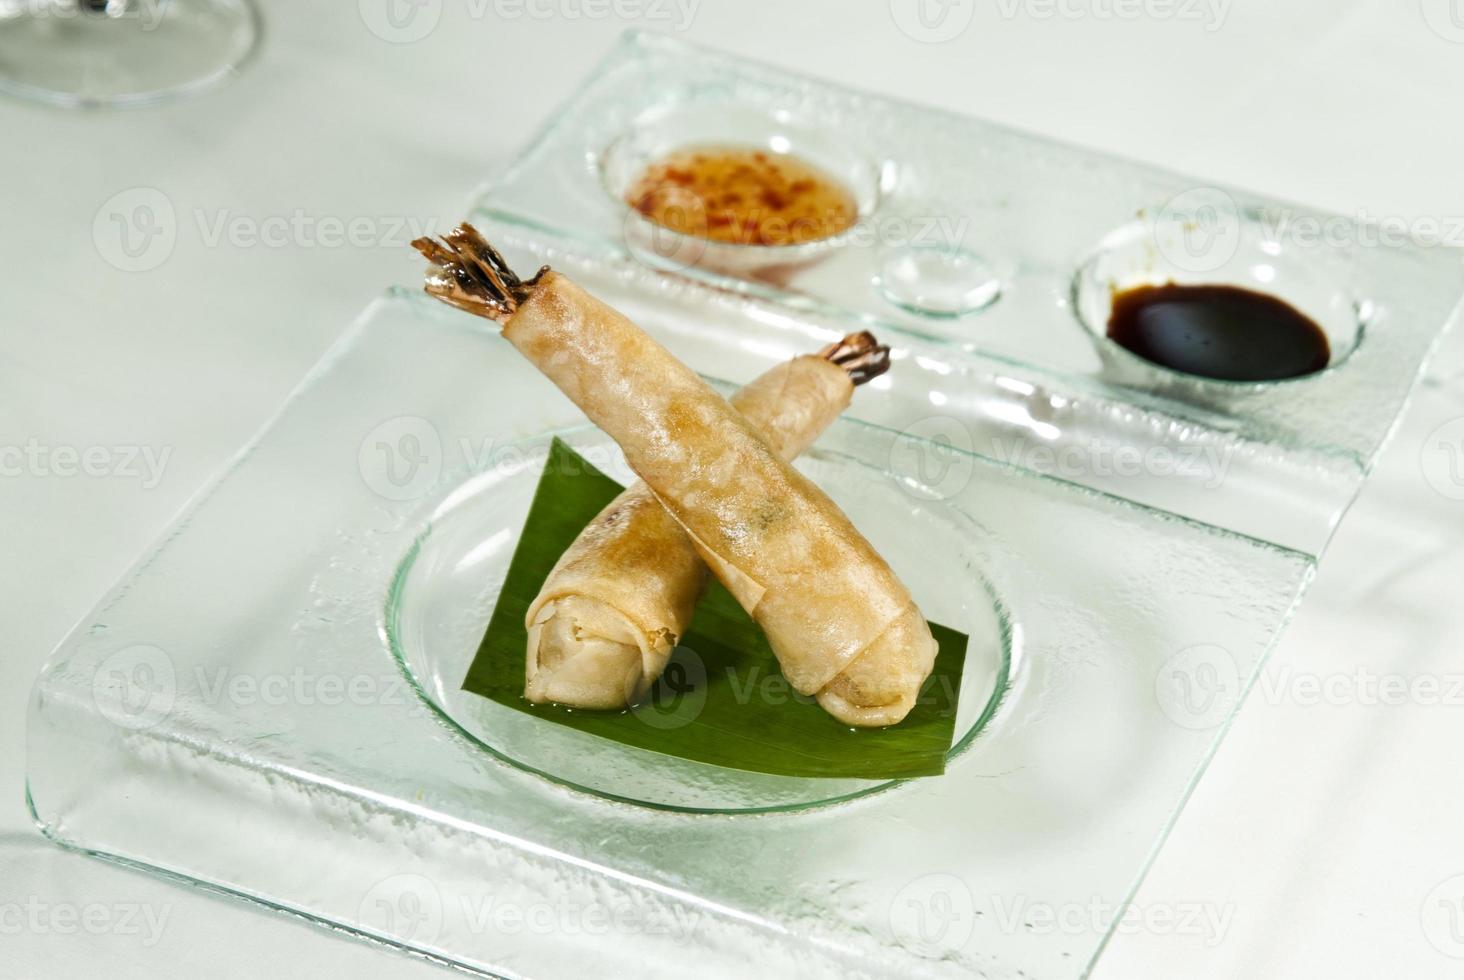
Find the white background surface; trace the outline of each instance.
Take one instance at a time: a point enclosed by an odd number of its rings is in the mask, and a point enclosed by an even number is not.
[[[571,17],[578,0],[541,0],[548,17],[506,17],[491,4],[446,2],[437,27],[416,43],[390,44],[368,30],[355,1],[264,4],[267,32],[260,56],[235,83],[196,102],[120,114],[79,115],[0,102],[0,446],[143,447],[165,461],[160,478],[64,476],[40,466],[0,478],[0,910],[29,901],[140,905],[165,918],[161,931],[70,933],[54,918],[37,930],[0,917],[0,978],[351,975],[362,978],[446,975],[434,968],[242,904],[51,850],[31,830],[22,797],[26,690],[45,656],[214,469],[255,430],[356,312],[386,285],[418,274],[398,221],[451,223],[475,186],[507,161],[627,26],[674,29],[680,20]],[[1200,905],[1226,922],[1222,932],[1127,929],[1114,941],[1095,977],[1440,977],[1464,974],[1439,898],[1464,898],[1464,853],[1456,747],[1464,742],[1464,704],[1372,704],[1358,670],[1449,680],[1460,675],[1463,506],[1423,480],[1434,426],[1464,412],[1464,397],[1436,387],[1414,414],[1323,565],[1318,585],[1140,891],[1140,909]],[[686,0],[695,5],[683,36],[857,86],[957,110],[1346,213],[1445,220],[1464,215],[1459,93],[1464,90],[1464,26],[1439,33],[1452,0],[1236,0],[1232,3],[1152,0],[965,0],[951,15],[972,22],[945,44],[918,43],[895,27],[888,1]],[[177,212],[177,245],[156,269],[122,272],[92,223],[110,197],[142,187],[159,189]],[[378,247],[329,247],[298,233],[284,247],[209,242],[216,222],[255,224],[293,214],[373,221]],[[1313,703],[1298,676],[1335,680],[1327,703]]]

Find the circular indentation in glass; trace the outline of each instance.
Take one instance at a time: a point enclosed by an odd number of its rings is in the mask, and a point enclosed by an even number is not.
[[[1353,292],[1350,262],[1344,252],[1319,245],[1307,247],[1277,237],[1260,212],[1219,207],[1212,202],[1199,204],[1186,221],[1171,207],[1129,223],[1110,233],[1077,269],[1071,286],[1072,309],[1092,337],[1107,377],[1128,386],[1164,388],[1179,382],[1189,386],[1267,386],[1300,382],[1326,374],[1344,364],[1362,343],[1368,305]],[[1148,287],[1169,286],[1203,287],[1222,299],[1240,290],[1275,298],[1313,322],[1325,337],[1329,355],[1325,369],[1283,378],[1217,377],[1185,372],[1144,358],[1112,339],[1115,297]]]
[[[975,253],[963,248],[937,245],[909,245],[889,250],[883,259],[875,285],[887,300],[907,311],[926,316],[952,318],[981,311],[996,301],[1001,294],[1003,284],[991,264]]]
[[[718,812],[793,810],[855,798],[896,785],[888,780],[798,778],[733,770],[630,747],[546,721],[460,690],[490,616],[539,478],[550,436],[526,443],[521,468],[479,474],[451,493],[398,569],[384,618],[392,651],[420,695],[454,727],[504,761],[567,786],[608,798],[664,809]],[[1012,630],[982,566],[980,529],[968,516],[943,501],[911,498],[909,487],[876,463],[816,450],[797,465],[833,498],[897,571],[930,618],[970,636],[959,699],[951,758],[969,746],[995,711],[1013,659]],[[617,456],[613,442],[589,427],[559,435],[598,466]],[[631,480],[628,470],[606,469],[622,483]]]

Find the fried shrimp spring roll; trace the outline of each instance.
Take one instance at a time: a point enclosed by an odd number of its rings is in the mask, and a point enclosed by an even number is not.
[[[526,698],[536,702],[552,701],[580,708],[619,708],[633,702],[659,677],[672,650],[688,626],[708,572],[692,541],[642,481],[620,494],[580,534],[554,567],[527,613]],[[730,403],[786,459],[797,457],[849,405],[854,387],[884,372],[888,365],[888,351],[867,332],[852,334],[820,351],[779,364],[733,395]]]
[[[473,228],[461,226],[439,243],[423,238],[413,244],[435,264],[425,289],[446,303],[502,323],[504,336],[620,446],[630,466],[694,543],[703,560],[764,631],[788,682],[848,725],[894,725],[907,715],[933,665],[937,644],[907,589],[834,503],[775,450],[734,407],[633,323],[546,266],[528,281],[519,278]]]

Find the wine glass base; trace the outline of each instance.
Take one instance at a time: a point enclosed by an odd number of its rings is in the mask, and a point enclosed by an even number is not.
[[[258,45],[261,24],[252,0],[137,0],[111,3],[112,13],[80,12],[65,5],[31,1],[19,12],[6,17],[6,4],[0,0],[0,93],[66,107],[93,108],[147,105],[202,92],[233,77]]]

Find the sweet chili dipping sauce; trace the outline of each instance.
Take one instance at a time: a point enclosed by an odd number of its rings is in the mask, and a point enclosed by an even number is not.
[[[1231,381],[1270,381],[1294,378],[1324,370],[1331,359],[1327,334],[1311,319],[1277,297],[1228,285],[1183,285],[1170,282],[1162,285],[1143,285],[1115,293],[1107,331],[1108,337],[1133,353],[1156,364],[1193,375]]]
[[[797,157],[752,147],[715,145],[702,145],[678,149],[650,164],[625,193],[627,203],[651,221],[679,233],[725,243],[770,246],[798,245],[832,237],[849,229],[859,217],[855,197],[843,183],[820,168]]]

